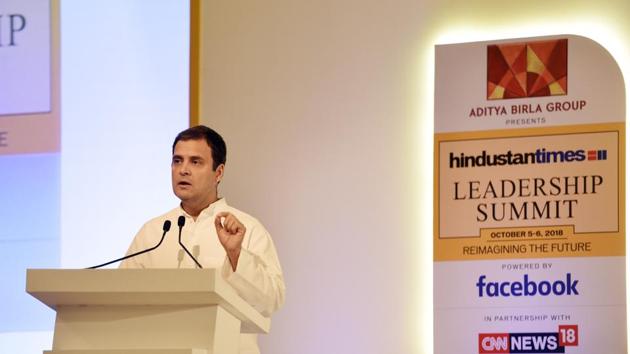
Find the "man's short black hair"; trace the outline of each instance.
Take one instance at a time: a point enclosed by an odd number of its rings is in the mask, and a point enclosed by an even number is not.
[[[207,143],[211,150],[213,161],[213,170],[216,170],[218,166],[226,163],[226,154],[227,152],[226,145],[221,135],[209,127],[203,125],[199,125],[187,129],[179,133],[176,137],[173,144],[172,151],[174,153],[175,146],[179,141],[196,140],[204,139]]]

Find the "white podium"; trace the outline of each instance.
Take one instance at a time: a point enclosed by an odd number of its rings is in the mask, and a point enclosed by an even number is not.
[[[52,350],[43,353],[56,354],[120,354],[124,353],[139,354],[238,354],[239,333],[268,333],[271,320],[263,316],[237,295],[216,269],[128,269],[78,270],[29,269],[27,273],[27,292],[56,311],[56,318]]]

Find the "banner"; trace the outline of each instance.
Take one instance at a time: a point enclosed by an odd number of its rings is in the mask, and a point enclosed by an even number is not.
[[[545,37],[437,46],[435,83],[434,254],[435,353],[626,353],[625,239],[625,96],[623,79],[617,64],[607,51],[592,40],[576,36]]]
[[[61,186],[59,64],[59,0],[1,0],[0,5],[0,213],[2,220],[0,231],[0,276],[2,283],[0,290],[0,332],[12,332],[50,330],[54,314],[25,294],[25,268],[58,268],[60,261],[60,208]]]
[[[19,114],[50,111],[50,50],[50,5],[48,1],[28,1],[4,0],[1,8],[0,19],[0,58],[2,58],[0,89],[0,115]]]
[[[0,155],[59,152],[60,146],[59,43],[58,0],[3,0],[0,4]]]

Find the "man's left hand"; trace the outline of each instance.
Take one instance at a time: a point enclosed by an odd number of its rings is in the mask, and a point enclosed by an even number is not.
[[[220,212],[215,219],[215,225],[217,234],[220,242],[224,248],[230,261],[233,271],[236,271],[237,264],[241,249],[242,244],[246,230],[245,226],[232,214],[228,212]]]

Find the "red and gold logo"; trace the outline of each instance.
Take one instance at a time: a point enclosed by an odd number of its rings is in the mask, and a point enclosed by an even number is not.
[[[567,57],[568,39],[563,39],[556,40],[488,45],[487,50],[487,98],[490,100],[563,95],[567,95]]]

